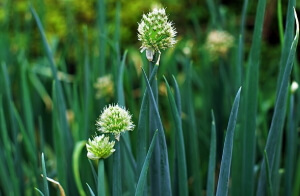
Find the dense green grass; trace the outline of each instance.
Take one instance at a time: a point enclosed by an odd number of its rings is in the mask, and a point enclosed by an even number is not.
[[[214,1],[206,1],[210,18],[204,29],[196,18],[192,18],[190,33],[178,35],[178,42],[175,48],[163,51],[159,65],[155,63],[158,57],[156,53],[154,62],[148,62],[144,53],[140,54],[138,45],[125,45],[121,42],[122,16],[121,12],[123,3],[117,1],[114,6],[116,11],[113,19],[107,17],[109,3],[103,0],[97,0],[93,11],[98,12],[94,26],[88,24],[82,28],[78,27],[75,33],[68,35],[62,47],[55,37],[49,35],[44,24],[44,2],[27,6],[25,14],[29,18],[25,25],[21,25],[21,19],[13,13],[1,23],[0,42],[0,159],[0,195],[114,195],[180,195],[230,195],[234,196],[245,195],[280,195],[295,196],[300,194],[300,160],[299,155],[300,91],[290,91],[290,84],[293,80],[299,83],[299,67],[295,58],[299,35],[299,24],[294,10],[296,0],[278,1],[278,8],[277,12],[281,53],[275,64],[271,61],[269,66],[277,67],[276,77],[270,78],[270,83],[276,83],[277,87],[264,91],[260,79],[266,75],[262,65],[264,20],[267,7],[267,0],[258,0],[251,4],[256,6],[254,28],[246,29],[246,23],[249,6],[248,0],[241,5],[240,24],[233,24],[226,20],[222,11],[223,7]],[[85,144],[88,138],[96,134],[95,122],[104,107],[111,103],[117,103],[127,108],[132,114],[136,127],[134,131],[121,135],[120,142],[116,142],[115,153],[106,160],[92,161],[87,159]],[[207,34],[214,29],[222,29],[233,33],[235,45],[226,54],[212,57],[204,45]],[[98,89],[94,87],[98,78],[109,75],[113,78],[106,88],[101,90],[102,97],[96,97]],[[12,42],[11,32],[22,35],[28,45]],[[68,15],[68,23],[75,25],[71,7],[66,7]],[[12,10],[10,1],[6,1],[1,6]],[[180,25],[175,22],[174,27],[181,29]],[[252,34],[251,39],[246,39],[246,35]],[[113,34],[109,33],[113,24]],[[136,24],[142,16],[142,12]]]

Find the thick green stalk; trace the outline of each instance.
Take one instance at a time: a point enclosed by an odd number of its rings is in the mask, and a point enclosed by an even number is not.
[[[253,40],[249,56],[246,83],[245,93],[243,98],[244,100],[243,105],[244,103],[243,111],[245,115],[243,122],[243,158],[242,177],[243,175],[242,184],[242,191],[245,196],[253,196],[254,192],[254,173],[253,171],[255,159],[256,139],[255,140],[257,105],[258,87],[259,69],[260,55],[262,36],[264,17],[266,4],[266,0],[259,0],[258,2],[254,29]]]
[[[168,152],[165,135],[163,127],[158,108],[149,81],[143,68],[142,67],[143,74],[146,81],[147,87],[150,97],[150,106],[154,109],[154,113],[153,114],[155,118],[155,122],[158,128],[158,139],[160,151],[160,155],[154,155],[160,157],[160,164],[158,169],[162,172],[160,177],[161,181],[161,192],[165,195],[167,196],[172,195],[171,188],[171,184],[169,168],[168,153]],[[155,191],[159,187],[153,187]]]
[[[121,171],[121,157],[120,146],[120,142],[116,142],[115,147],[115,151],[113,154],[113,167],[112,184],[113,184],[112,189],[112,196],[118,196],[122,195],[122,188]],[[120,137],[120,140],[124,138]],[[98,183],[99,185],[99,182]]]
[[[98,179],[97,190],[98,196],[106,196],[105,189],[105,180],[104,165],[104,160],[102,159],[100,159],[98,163]]]
[[[136,179],[138,180],[143,167],[145,158],[146,159],[148,142],[147,143],[148,135],[148,130],[146,127],[148,126],[149,110],[149,104],[148,91],[149,90],[145,89],[141,105],[140,110],[138,125],[137,132],[138,132],[137,149],[137,162]],[[155,66],[150,76],[149,80],[150,84],[156,76],[156,73],[158,69],[158,66]],[[147,195],[147,187],[148,186],[144,187],[144,191],[143,196]],[[147,178],[145,184],[147,185]]]
[[[161,195],[161,175],[160,164],[161,166],[160,154],[161,154],[160,150],[159,142],[156,142],[154,148],[154,153],[151,160],[150,174],[151,184],[151,191],[150,191],[152,195]],[[155,110],[151,104],[149,104],[149,126],[150,138],[152,138],[154,133],[158,128],[155,117]],[[156,74],[151,84],[151,87],[156,104],[157,106],[158,104],[158,93],[157,80],[157,76]],[[154,68],[154,66],[158,66],[152,61],[149,61],[149,78]],[[152,95],[149,95],[149,100],[151,99],[150,96]],[[160,138],[160,133],[159,136]]]

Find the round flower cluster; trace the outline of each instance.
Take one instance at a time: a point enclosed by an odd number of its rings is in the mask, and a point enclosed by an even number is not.
[[[217,30],[215,30],[210,32],[206,40],[206,48],[211,56],[212,58],[216,58],[218,56],[225,56],[230,48],[233,46],[234,42],[234,38],[232,35],[225,31]]]
[[[103,158],[107,158],[116,150],[113,148],[115,143],[114,141],[110,142],[109,139],[109,137],[105,137],[104,135],[100,135],[93,138],[93,140],[89,139],[87,144],[86,145],[88,153],[87,152],[87,157],[92,160],[97,160]]]
[[[104,75],[106,76],[99,77],[94,85],[94,87],[96,91],[96,98],[99,99],[103,97],[104,97],[108,98],[113,97],[114,89],[114,82],[111,75]]]
[[[121,107],[117,105],[109,105],[109,107],[106,107],[100,116],[96,123],[98,131],[104,133],[113,134],[118,141],[121,133],[127,131],[133,130],[134,126],[133,122],[131,120],[131,116],[125,108]],[[94,137],[91,141],[90,138],[87,145],[86,143],[87,151],[88,151],[87,156],[89,159],[96,160],[103,158],[107,158],[109,156],[115,151],[114,147],[115,141],[109,142],[109,136],[102,135]]]
[[[142,53],[145,49],[146,51],[146,56],[149,61],[153,61],[153,56],[155,52],[159,52],[170,47],[173,47],[176,42],[175,37],[176,33],[177,33],[174,27],[173,26],[172,22],[169,22],[164,8],[159,9],[154,7],[153,11],[147,14],[143,14],[143,17],[141,21],[138,26],[138,39],[142,42],[141,51]]]
[[[103,133],[109,133],[114,134],[117,140],[119,140],[119,137],[122,132],[128,131],[132,131],[134,127],[134,125],[131,119],[131,115],[129,113],[125,108],[121,107],[117,104],[115,105],[109,105],[109,107],[106,107],[100,116],[96,124],[98,127],[98,131],[102,132]]]

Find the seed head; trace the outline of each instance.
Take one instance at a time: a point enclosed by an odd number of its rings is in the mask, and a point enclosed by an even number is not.
[[[131,119],[131,115],[129,113],[125,108],[121,107],[117,104],[115,105],[110,105],[104,109],[96,123],[98,130],[99,131],[103,133],[109,133],[114,134],[117,140],[119,140],[119,137],[121,133],[127,131],[131,131],[134,129],[134,125]]]
[[[173,47],[176,42],[175,37],[177,33],[174,27],[172,22],[169,21],[164,8],[159,9],[155,7],[151,12],[147,14],[143,14],[141,21],[138,26],[138,40],[142,42],[141,51],[142,52],[146,49],[146,56],[149,61],[152,61],[154,53],[159,51],[164,50],[170,47]]]
[[[115,143],[114,141],[110,142],[109,139],[109,137],[105,137],[104,135],[94,137],[91,141],[91,139],[89,139],[87,144],[86,145],[88,153],[87,152],[87,157],[92,160],[97,160],[103,158],[103,159],[108,157],[116,150],[113,148]]]

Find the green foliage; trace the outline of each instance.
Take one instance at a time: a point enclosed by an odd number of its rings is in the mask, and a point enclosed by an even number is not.
[[[261,0],[250,3],[246,0],[241,4],[231,1],[187,1],[182,0],[157,2],[157,6],[162,6],[178,32],[175,47],[155,54],[153,63],[147,60],[145,52],[141,54],[137,36],[137,29],[143,13],[149,12],[156,1],[73,0],[53,1],[3,0],[0,4],[0,189],[0,195],[110,195],[181,195],[250,195],[280,195],[295,196],[300,194],[300,140],[298,131],[300,120],[300,90],[290,91],[290,82],[300,80],[297,48],[299,33],[298,24],[295,29],[296,14],[293,9],[299,7],[295,0],[278,1],[277,13],[272,2]],[[104,107],[113,103],[124,106],[129,110],[136,128],[128,133],[121,133],[120,141],[116,143],[114,155],[104,160],[92,161],[87,159],[86,141],[94,135],[95,123]],[[230,39],[216,37],[211,32],[224,32]],[[215,43],[219,44],[218,51],[212,54],[207,48],[216,48]],[[110,78],[105,83],[103,78]],[[230,44],[223,41],[230,40]]]

